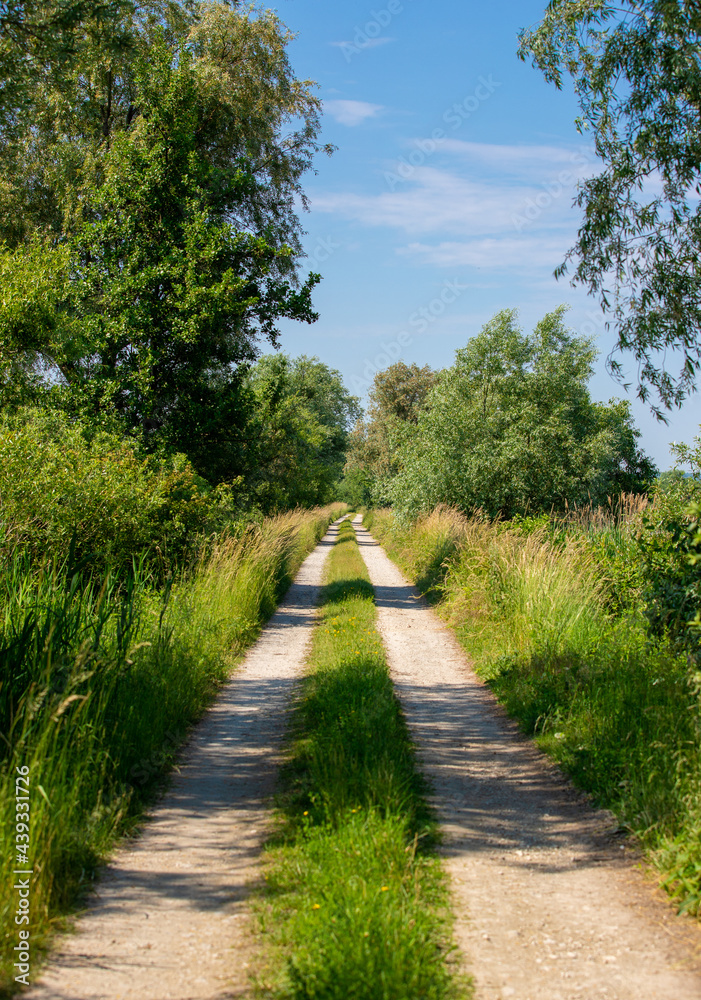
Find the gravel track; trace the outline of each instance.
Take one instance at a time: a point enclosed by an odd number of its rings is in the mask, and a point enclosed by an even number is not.
[[[392,675],[418,749],[420,763],[434,786],[434,802],[445,833],[442,851],[453,891],[457,942],[475,979],[477,1000],[701,1000],[701,933],[693,922],[679,919],[636,870],[634,853],[621,847],[610,815],[592,809],[553,766],[516,730],[472,671],[456,640],[357,520],[353,524],[376,591],[379,629],[385,642]],[[169,790],[148,819],[140,836],[115,854],[74,934],[64,936],[41,978],[24,996],[29,1000],[226,1000],[249,995],[248,963],[252,946],[246,904],[248,886],[256,879],[292,688],[302,671],[314,620],[324,561],[338,533],[335,525],[305,562],[282,604],[189,741]]]
[[[514,726],[473,672],[456,640],[356,518],[353,525],[376,592],[379,630],[384,640],[393,679],[419,752],[419,762],[435,788],[434,803],[445,834],[442,851],[450,878],[457,920],[456,939],[474,977],[478,1000],[695,1000],[701,998],[701,932],[690,920],[680,919],[637,870],[635,854],[619,842],[611,815],[591,808],[558,771]]]
[[[269,804],[280,762],[280,748],[292,688],[303,667],[318,600],[324,562],[339,530],[334,525],[304,563],[286,597],[214,705],[194,731],[167,794],[150,815],[139,838],[119,850],[102,875],[86,913],[77,922],[75,934],[64,936],[37,984],[23,995],[29,1000],[220,1000],[247,995],[251,944],[246,907],[247,887],[255,878],[269,815]]]

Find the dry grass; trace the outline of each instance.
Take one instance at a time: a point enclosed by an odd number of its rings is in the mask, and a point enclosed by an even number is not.
[[[567,508],[564,515],[553,517],[555,522],[567,527],[577,527],[589,532],[610,530],[625,531],[634,533],[640,530],[643,516],[650,506],[650,500],[646,495],[636,494],[624,494],[616,498],[609,497],[607,505],[601,506],[590,503],[580,507]]]
[[[513,531],[497,531],[485,519],[470,519],[463,525],[458,558],[452,559],[444,571],[442,612],[451,624],[458,626],[466,639],[469,630],[473,654],[491,658],[505,647],[520,656],[536,647],[553,655],[589,640],[592,628],[596,628],[603,604],[603,583],[598,575],[595,556],[584,540],[569,536],[560,544],[554,543],[543,528],[525,537]]]
[[[440,599],[440,613],[460,632],[462,640],[468,641],[472,655],[489,659],[505,648],[520,654],[532,650],[534,643],[555,653],[573,642],[582,643],[596,626],[603,607],[605,582],[601,576],[595,552],[578,533],[564,534],[556,540],[545,525],[526,534],[478,514],[470,518],[453,508],[442,506],[418,519],[409,532],[395,522],[389,510],[375,513],[372,526],[393,557],[424,592]],[[604,517],[603,513],[587,510],[588,517]]]

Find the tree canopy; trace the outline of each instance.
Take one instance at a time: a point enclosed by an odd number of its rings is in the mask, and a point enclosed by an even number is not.
[[[346,499],[355,505],[388,502],[385,487],[398,470],[397,449],[408,426],[416,424],[419,414],[436,379],[436,375],[428,365],[420,366],[399,361],[376,374],[369,396],[370,403],[366,419],[358,420],[350,436],[344,486]]]
[[[0,348],[0,390],[7,400],[32,398],[42,389],[75,411],[93,415],[111,412],[149,448],[165,446],[188,453],[203,471],[232,476],[237,469],[204,457],[216,438],[247,419],[235,412],[242,400],[241,382],[262,340],[277,345],[277,321],[282,317],[314,322],[311,291],[319,276],[312,273],[300,284],[301,230],[295,204],[303,195],[300,180],[318,151],[319,104],[308,81],[296,80],[286,54],[289,35],[273,13],[239,13],[226,4],[183,5],[157,3],[119,7],[119,23],[106,31],[100,15],[78,22],[75,59],[61,76],[28,82],[26,101],[2,136],[0,161],[6,168],[2,191],[5,248],[0,254]]]
[[[393,467],[381,488],[399,511],[410,517],[442,503],[454,504],[467,512],[479,507],[493,517],[564,507],[566,503],[606,502],[607,496],[646,489],[657,471],[637,447],[639,433],[634,427],[628,402],[593,403],[587,388],[596,354],[591,342],[570,332],[564,324],[564,306],[544,318],[529,336],[518,327],[515,310],[500,311],[456,356],[455,365],[438,373],[419,410],[415,424],[404,421],[404,432],[394,431]]]
[[[0,7],[0,126],[6,129],[28,101],[30,88],[37,83],[42,71],[47,65],[52,66],[55,78],[76,54],[78,30],[87,19],[114,19],[120,9],[124,6],[123,2],[90,3],[85,0],[55,0],[49,3],[33,0],[5,0]]]
[[[695,0],[620,0],[551,0],[540,25],[521,34],[520,56],[531,61],[559,88],[569,74],[582,110],[577,127],[592,132],[602,170],[580,184],[575,203],[584,211],[578,238],[558,273],[573,265],[573,280],[597,296],[616,331],[618,349],[631,352],[637,364],[638,392],[660,417],[695,388],[701,361],[701,206],[701,9]],[[619,359],[610,361],[615,374],[623,373]],[[674,351],[681,360],[677,371]]]
[[[349,430],[360,414],[357,398],[349,395],[344,386],[339,372],[331,369],[314,357],[303,356],[293,359],[283,354],[262,357],[247,377],[247,387],[252,395],[249,422],[246,429],[246,452],[245,475],[254,503],[265,510],[283,509],[299,505],[308,506],[331,500],[344,466]]]

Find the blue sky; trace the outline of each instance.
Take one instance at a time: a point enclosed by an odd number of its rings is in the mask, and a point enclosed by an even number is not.
[[[561,302],[571,306],[567,321],[574,331],[596,337],[601,356],[590,389],[597,400],[625,396],[625,390],[606,373],[604,359],[615,343],[594,300],[552,275],[576,236],[580,210],[571,207],[577,180],[597,169],[591,143],[577,133],[574,122],[578,109],[574,96],[546,84],[539,72],[516,58],[518,29],[538,22],[546,0],[492,0],[487,4],[418,0],[380,0],[375,5],[361,1],[280,0],[272,6],[297,37],[289,49],[296,75],[317,81],[325,109],[323,139],[339,147],[331,158],[321,158],[305,182],[312,210],[303,216],[309,267],[324,275],[314,297],[321,319],[313,326],[283,323],[281,345],[285,353],[314,355],[341,372],[348,387],[363,398],[375,371],[398,359],[439,368],[451,364],[455,353],[499,309],[515,307],[526,330]],[[692,441],[701,420],[701,397],[696,396],[661,426],[631,392],[636,421],[643,433],[642,445],[662,469],[670,467],[669,441]],[[635,382],[635,367],[623,356],[627,378]]]

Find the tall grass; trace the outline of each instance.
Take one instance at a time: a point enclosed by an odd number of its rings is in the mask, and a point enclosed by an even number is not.
[[[626,513],[577,512],[567,520],[526,526],[492,523],[478,516],[469,518],[444,507],[408,526],[395,521],[389,512],[377,512],[371,528],[406,573],[437,601],[439,611],[453,628],[483,678],[512,715],[596,800],[614,810],[624,825],[636,835],[665,874],[666,885],[687,911],[698,912],[701,905],[700,725],[698,682],[687,660],[666,639],[652,636],[639,601],[634,535],[639,508]]]
[[[16,867],[14,799],[16,767],[30,768],[30,795],[31,931],[32,951],[45,946],[56,920],[73,905],[118,835],[131,827],[157,788],[192,722],[200,715],[273,608],[301,562],[339,511],[339,507],[274,517],[236,537],[223,537],[209,544],[197,563],[159,594],[139,566],[127,577],[108,574],[100,581],[84,576],[70,560],[36,569],[21,552],[16,552],[0,576],[0,717],[4,721],[0,749],[0,994],[13,992],[12,956],[17,940],[12,870]]]
[[[465,995],[446,961],[451,951],[444,882],[430,847],[436,831],[424,798],[425,788],[415,769],[413,749],[391,683],[375,621],[374,594],[351,527],[347,522],[331,555],[320,620],[312,646],[309,672],[295,713],[294,736],[282,800],[282,822],[276,847],[271,848],[266,890],[258,909],[268,942],[273,941],[273,962],[259,982],[259,995],[284,1000],[405,1000],[409,997],[436,1000]]]

